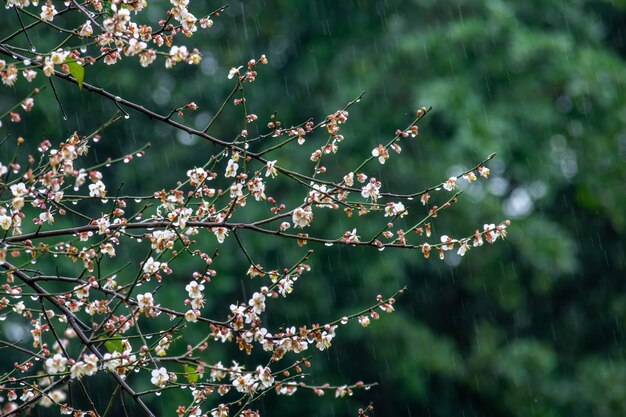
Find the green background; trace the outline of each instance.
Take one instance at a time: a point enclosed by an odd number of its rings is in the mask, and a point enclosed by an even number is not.
[[[322,1],[269,0],[232,2],[211,29],[188,40],[205,55],[200,67],[179,66],[166,72],[160,59],[146,71],[132,57],[111,68],[101,65],[87,68],[84,80],[163,113],[194,100],[201,108],[181,120],[202,129],[232,88],[227,71],[265,53],[271,64],[260,68],[257,81],[246,88],[248,103],[263,128],[274,111],[286,126],[314,117],[317,121],[367,90],[365,97],[351,109],[341,153],[327,164],[332,173],[352,167],[412,120],[416,107],[433,106],[432,112],[420,124],[420,134],[385,166],[371,165],[369,172],[394,190],[414,191],[436,183],[496,152],[490,179],[473,185],[454,208],[435,219],[435,235],[468,236],[476,227],[510,218],[509,239],[471,252],[463,258],[425,260],[415,252],[314,246],[313,271],[302,276],[290,298],[274,303],[268,313],[268,324],[324,322],[359,309],[407,284],[409,290],[397,301],[397,311],[363,329],[355,323],[341,329],[330,352],[314,352],[311,382],[320,383],[379,382],[379,386],[340,400],[300,391],[293,397],[265,396],[259,407],[263,415],[356,416],[356,410],[373,401],[376,416],[617,416],[626,414],[625,288],[626,170],[626,7],[620,1],[436,1],[432,0]],[[204,163],[215,148],[133,112],[109,130],[89,158],[115,157],[152,142],[147,157],[104,171],[110,191],[122,181],[128,194],[172,187],[187,169]],[[37,98],[36,109],[19,125],[3,124],[0,137],[21,135],[36,143],[42,139],[61,140],[76,130],[85,135],[116,111],[114,104],[59,80],[55,82],[69,119],[64,121],[49,88]],[[245,261],[231,238],[220,249],[218,276],[207,292],[207,312],[223,317],[231,300],[246,298],[259,285],[245,277]],[[269,266],[291,265],[303,252],[294,243],[243,233],[254,259]],[[301,149],[292,146],[275,154],[280,164],[290,168],[304,167],[311,151],[326,139],[318,134]],[[160,295],[182,305],[186,275],[194,266],[181,264]],[[240,110],[230,108],[211,131],[216,137],[231,138],[241,129]],[[333,237],[360,223],[318,209],[315,213]],[[159,415],[173,415],[173,404],[189,393],[175,392],[148,400]],[[0,89],[0,111],[10,107],[32,87],[21,82],[15,89]],[[107,403],[113,383],[107,378],[86,378],[101,405]],[[291,182],[271,191],[293,205],[304,197],[304,192]],[[0,37],[19,29],[12,10],[0,11]],[[127,245],[122,258],[141,261],[147,247]],[[206,358],[213,361],[230,359],[223,346],[214,345]],[[362,218],[359,233],[366,237],[377,229]],[[2,357],[3,370],[17,359],[5,350]],[[31,34],[35,43],[47,44],[46,31]],[[0,146],[3,161],[13,145],[10,140]],[[207,12],[222,4],[208,1]],[[206,239],[208,249],[216,246],[214,239]],[[45,82],[40,73],[34,85]]]

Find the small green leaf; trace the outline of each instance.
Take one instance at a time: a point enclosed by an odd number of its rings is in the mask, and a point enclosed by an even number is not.
[[[66,62],[68,66],[71,75],[75,78],[80,89],[82,89],[82,86],[84,78],[84,74],[85,72],[84,67],[77,62],[67,57]]]
[[[199,377],[195,367],[189,365],[185,365],[184,368],[186,377],[190,383],[194,383],[198,381]]]
[[[121,339],[111,339],[106,341],[104,344],[109,353],[118,352],[123,352],[123,345]]]

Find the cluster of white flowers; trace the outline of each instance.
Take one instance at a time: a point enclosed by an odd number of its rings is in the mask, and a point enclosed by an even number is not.
[[[98,358],[93,354],[86,354],[81,361],[77,361],[70,369],[70,374],[72,379],[80,379],[84,376],[90,376],[95,374],[98,370]]]

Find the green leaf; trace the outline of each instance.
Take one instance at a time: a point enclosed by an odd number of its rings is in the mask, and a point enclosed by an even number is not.
[[[121,339],[111,339],[106,341],[104,344],[109,353],[118,352],[123,352],[123,345]]]
[[[82,89],[82,86],[84,78],[84,74],[85,72],[84,67],[77,62],[67,57],[66,62],[68,66],[71,75],[75,78],[80,89]]]
[[[185,365],[184,368],[186,377],[190,383],[194,383],[198,381],[199,377],[195,367],[189,365]]]

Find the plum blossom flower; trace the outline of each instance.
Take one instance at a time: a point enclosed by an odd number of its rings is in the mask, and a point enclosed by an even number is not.
[[[292,220],[294,224],[294,227],[298,227],[303,228],[311,224],[313,218],[313,214],[309,205],[305,208],[299,207],[295,209],[292,216]]]
[[[460,242],[459,250],[458,248],[457,254],[461,256],[464,256],[467,251],[470,250],[470,246],[468,244],[467,240],[464,240]]]
[[[28,194],[28,190],[24,183],[20,182],[21,183],[10,185],[10,189],[14,197],[22,197]]]
[[[187,171],[187,176],[190,180],[190,185],[194,186],[194,187],[200,184],[208,178],[211,178],[206,171],[202,168],[195,168]]]
[[[191,309],[187,311],[184,316],[186,320],[186,321],[194,323],[198,321],[197,320],[200,315],[198,311],[193,309]]]
[[[225,239],[228,235],[228,229],[224,227],[216,227],[218,228],[213,228],[212,230],[216,237],[219,243],[223,243]]]
[[[464,175],[463,174],[463,179],[464,179],[471,183],[472,182],[476,181],[477,179],[476,174],[475,176],[474,172],[470,172]]]
[[[385,217],[394,216],[400,215],[399,216],[400,218],[404,217],[408,212],[405,208],[405,206],[400,202],[396,203],[390,202],[385,207]]]
[[[154,299],[152,293],[148,292],[147,293],[141,294],[137,296],[137,299],[138,305],[141,311],[152,308],[154,305]]]
[[[352,231],[346,231],[344,235],[343,240],[345,243],[352,244],[356,244],[360,243],[359,236],[357,236],[357,232],[355,227]]]
[[[99,180],[95,183],[89,185],[89,195],[92,197],[99,197],[101,198],[106,196],[106,188],[103,182]]]
[[[79,32],[79,36],[82,37],[89,37],[93,35],[93,29],[90,21],[87,21],[80,27]]]
[[[47,56],[44,61],[43,70],[45,76],[50,77],[53,75],[54,71],[54,64]]]
[[[275,168],[276,160],[272,160],[274,161],[268,161],[266,165],[266,171],[265,175],[266,177],[270,176],[273,178],[275,178],[277,174],[277,169]]]
[[[237,171],[239,167],[237,163],[232,159],[229,159],[226,170],[225,175],[225,177],[235,177],[237,173]]]
[[[146,261],[143,266],[143,271],[148,274],[152,275],[158,271],[161,265],[161,263],[157,261],[156,261],[151,257],[149,257]]]
[[[12,223],[12,217],[5,214],[0,214],[0,227],[1,229],[6,231],[7,230],[11,227]]]
[[[478,168],[478,171],[481,176],[485,178],[489,178],[488,177],[490,173],[490,169],[486,167],[482,166]]]
[[[50,22],[54,19],[54,17],[57,13],[57,12],[54,6],[51,1],[48,1],[43,7],[42,5],[42,10],[40,14],[40,18],[45,21]]]
[[[168,373],[167,372],[166,368],[162,367],[161,368],[153,370],[151,373],[151,383],[159,387],[160,388],[164,387],[166,385],[170,378]]]
[[[250,300],[248,304],[251,306],[256,314],[260,314],[264,312],[265,310],[265,300],[266,296],[261,293],[257,292],[255,292]]]
[[[190,283],[186,285],[185,289],[188,293],[189,298],[196,298],[200,296],[202,296],[202,291],[205,289],[204,285],[200,284],[196,281],[191,281]]]
[[[55,354],[53,357],[46,359],[45,364],[48,373],[53,374],[59,374],[65,371],[68,360],[63,355],[59,354]]]
[[[457,188],[456,187],[457,178],[455,177],[451,177],[443,183],[443,188],[448,191],[452,191]]]
[[[93,354],[83,356],[83,361],[76,362],[71,368],[70,371],[70,375],[72,379],[80,379],[85,375],[89,376],[93,375],[97,372],[98,368],[97,364],[99,359]]]
[[[260,384],[259,384],[261,389],[265,389],[269,388],[273,385],[274,381],[274,377],[269,367],[262,367],[260,364],[256,369],[255,374]]]
[[[239,75],[239,70],[244,67],[242,66],[240,66],[236,68],[234,67],[233,66],[230,70],[227,78],[230,79],[232,79],[235,75]]]
[[[60,390],[53,390],[45,395],[40,399],[39,404],[44,407],[50,407],[55,404],[60,405],[65,401],[67,397],[64,391]]]
[[[440,239],[443,245],[442,244],[442,249],[445,251],[450,250],[454,248],[454,243],[458,241],[453,239],[446,235],[442,235]]]
[[[214,417],[228,417],[229,410],[228,406],[227,406],[223,404],[219,404],[212,412],[211,410],[211,416]]]
[[[367,199],[371,199],[375,201],[379,198],[380,194],[379,195],[379,190],[382,184],[374,178],[371,178],[366,185],[362,187],[361,192],[362,197]]]
[[[379,163],[384,165],[386,161],[389,157],[389,153],[387,149],[383,145],[379,145],[378,147],[373,149],[371,153],[374,157],[378,158]]]

